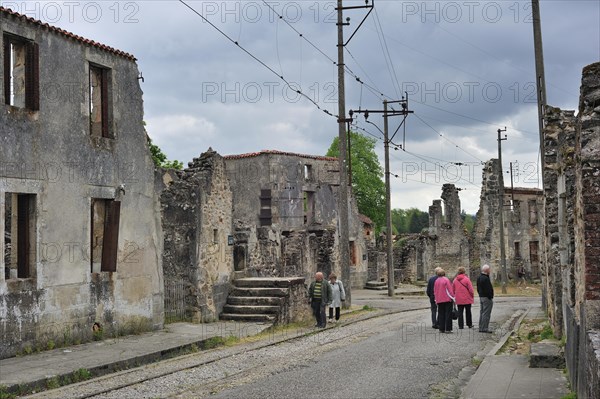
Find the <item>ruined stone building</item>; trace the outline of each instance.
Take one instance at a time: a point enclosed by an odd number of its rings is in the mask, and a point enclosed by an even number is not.
[[[337,201],[337,188],[339,184],[338,159],[334,158],[273,151],[263,151],[255,153],[224,156],[233,195],[234,267],[236,275],[250,277],[269,276],[278,277],[301,276],[310,281],[316,271],[321,271],[326,275],[333,271],[340,276]],[[359,217],[355,200],[349,200],[349,237],[352,286],[362,287],[367,280],[367,244],[365,240],[364,223]]]
[[[157,198],[154,188],[154,167],[143,126],[142,92],[139,86],[137,63],[132,55],[83,38],[0,7],[0,40],[2,44],[0,67],[2,71],[0,120],[0,249],[0,358],[11,356],[29,346],[43,347],[52,340],[56,345],[82,342],[92,338],[92,325],[97,322],[106,334],[161,328],[163,321],[162,244]]]
[[[454,276],[460,266],[470,269],[470,245],[469,238],[465,230],[461,214],[461,208],[458,190],[454,184],[444,184],[442,188],[442,200],[433,200],[433,204],[429,208],[429,227],[427,231],[420,234],[408,235],[400,239],[399,244],[394,250],[395,282],[404,282],[424,281],[431,275],[436,267],[442,267],[446,272],[446,276]]]
[[[516,188],[504,187],[504,195],[502,204],[504,227],[503,231],[504,235],[506,267],[509,279],[516,278],[518,269],[523,265],[528,279],[540,279],[543,253],[542,228],[544,221],[543,194],[540,189],[530,188]],[[492,267],[493,278],[499,277],[501,272],[499,212],[500,212],[499,189],[503,181],[500,177],[500,167],[498,159],[491,159],[485,163],[482,174],[482,185],[479,210],[477,214],[472,237],[472,261],[478,266],[473,268],[471,277],[477,277],[481,265],[488,264]]]
[[[597,398],[600,394],[600,79],[600,62],[583,68],[579,107],[577,117],[573,112],[551,107],[546,107],[544,125],[544,204],[546,220],[543,233],[545,244],[545,266],[542,271],[544,279],[545,298],[554,333],[559,338],[566,335],[565,355],[570,383],[579,398]]]

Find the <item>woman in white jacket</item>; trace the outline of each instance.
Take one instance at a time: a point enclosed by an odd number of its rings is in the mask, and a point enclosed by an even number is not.
[[[340,319],[340,314],[341,302],[345,301],[345,292],[344,287],[341,281],[337,280],[337,276],[332,272],[329,277],[331,288],[332,286],[332,301],[329,308],[329,322],[336,322]],[[334,318],[334,308],[335,310],[335,321]]]

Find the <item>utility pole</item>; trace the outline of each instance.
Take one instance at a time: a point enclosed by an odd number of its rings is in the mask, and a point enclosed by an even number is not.
[[[337,0],[337,26],[338,40],[337,44],[338,56],[338,127],[339,149],[339,170],[340,178],[338,211],[339,209],[339,221],[340,239],[339,246],[340,250],[341,274],[341,278],[346,284],[346,296],[345,307],[351,307],[349,243],[348,199],[349,197],[347,167],[347,139],[345,127],[346,123],[344,71],[344,40],[343,29],[344,25],[349,25],[349,22],[343,23],[343,11],[342,0]]]
[[[508,139],[506,135],[501,139],[501,133],[506,132],[506,128],[497,130],[498,136],[498,156],[499,164],[498,183],[499,187],[498,192],[499,219],[500,245],[501,276],[502,280],[502,293],[506,295],[507,289],[507,282],[508,280],[506,266],[505,246],[504,231],[504,222],[503,218],[504,208],[504,191],[503,172],[501,152],[501,142]]]
[[[543,47],[542,43],[541,24],[539,0],[532,0],[532,12],[534,43],[535,61],[536,77],[536,83],[538,110],[539,140],[540,140],[540,154],[541,168],[543,172],[545,157],[545,150],[543,133],[544,123],[544,114],[546,106],[545,74],[544,70]],[[542,190],[544,186],[543,173],[542,173]]]
[[[386,204],[386,245],[388,296],[392,297],[394,294],[394,280],[393,257],[392,223],[391,212],[391,194],[390,179],[391,175],[389,157],[389,146],[396,133],[389,139],[388,117],[400,115],[404,117],[396,132],[404,124],[408,115],[414,111],[408,111],[408,93],[402,100],[392,101],[383,100],[384,110],[357,110],[359,111],[350,110],[350,116],[352,117],[353,113],[363,113],[366,121],[374,126],[381,132],[377,125],[367,120],[370,113],[383,113],[384,123],[384,128],[383,132],[384,138],[385,168]],[[400,103],[403,110],[388,112],[388,105],[394,103]]]
[[[388,285],[388,296],[392,297],[395,291],[394,284],[393,257],[393,245],[391,221],[391,199],[390,176],[389,148],[388,129],[388,104],[387,100],[384,100],[384,111],[383,115],[384,121],[384,134],[385,172],[386,200],[386,242]]]
[[[344,308],[349,308],[351,304],[349,239],[348,202],[349,198],[348,159],[348,138],[346,132],[345,124],[351,122],[352,118],[346,118],[345,104],[344,57],[344,47],[349,42],[373,9],[373,5],[368,5],[369,1],[365,0],[365,6],[357,6],[343,7],[342,0],[337,0],[337,27],[338,39],[337,43],[338,57],[337,65],[338,67],[338,125],[340,182],[339,189],[339,200],[338,204],[340,241],[339,245],[342,276],[342,281],[346,282],[346,299],[344,303]],[[370,10],[349,38],[347,42],[344,42],[343,26],[350,25],[350,17],[344,23],[343,14],[343,9],[358,9],[361,8],[366,8]]]

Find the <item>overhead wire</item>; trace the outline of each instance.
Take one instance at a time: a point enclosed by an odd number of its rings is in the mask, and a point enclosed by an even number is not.
[[[183,0],[177,0],[206,22],[229,41],[234,44],[249,56],[281,80],[292,90],[309,101],[318,109],[328,115],[339,119],[338,116],[323,108],[315,101],[302,91],[301,89],[293,87],[287,79],[282,74],[278,74],[275,70],[247,49],[239,44],[239,42],[233,39],[222,30],[205,17],[205,16],[188,4]]]

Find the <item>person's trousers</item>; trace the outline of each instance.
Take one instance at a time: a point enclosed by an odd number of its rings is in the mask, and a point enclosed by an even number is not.
[[[458,325],[460,329],[464,328],[464,317],[463,313],[467,314],[466,315],[466,325],[469,327],[473,327],[472,320],[471,304],[466,304],[464,305],[458,305]]]
[[[451,314],[452,310],[452,302],[437,303],[438,311],[438,327],[440,332],[452,331],[452,318]]]
[[[438,308],[434,298],[430,298],[431,312],[432,327],[436,328],[438,327],[438,323],[437,316]]]
[[[313,314],[316,320],[316,323],[318,327],[326,327],[326,323],[325,304],[321,303],[321,299],[314,299],[311,301],[311,305],[313,312]]]
[[[340,307],[335,307],[335,318],[336,321],[339,320],[340,316]],[[329,310],[329,319],[333,319],[334,309],[333,307],[330,307]]]
[[[493,305],[493,300],[485,297],[480,297],[480,304],[481,308],[480,308],[479,331],[481,332],[489,330],[489,325],[491,313]]]

